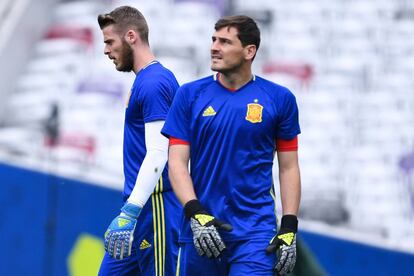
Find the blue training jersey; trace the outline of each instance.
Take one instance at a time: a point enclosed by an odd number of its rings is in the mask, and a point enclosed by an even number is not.
[[[179,85],[173,73],[164,67],[159,62],[154,61],[142,69],[138,72],[130,92],[125,113],[123,152],[124,174],[125,178],[124,187],[124,198],[128,198],[134,187],[139,170],[146,154],[145,137],[145,129],[144,124],[154,121],[166,119],[167,114]],[[159,187],[156,187],[157,191],[167,191],[172,189],[168,179],[167,164],[162,174],[162,181],[159,181]]]
[[[181,139],[190,143],[190,161],[191,175],[197,197],[205,209],[211,214],[219,219],[229,223],[233,226],[233,232],[220,232],[223,240],[239,240],[257,238],[272,239],[276,227],[275,206],[271,192],[273,188],[272,169],[276,138],[290,140],[299,134],[298,110],[295,97],[288,89],[259,77],[255,77],[237,91],[231,92],[219,83],[216,74],[184,85],[179,89],[162,130],[164,135]],[[180,242],[192,241],[192,235],[188,220],[182,219]]]

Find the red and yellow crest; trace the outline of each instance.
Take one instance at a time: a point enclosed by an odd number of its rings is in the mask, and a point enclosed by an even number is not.
[[[255,103],[251,103],[247,105],[247,107],[246,120],[252,123],[258,123],[262,122],[262,116],[263,106],[259,104]]]

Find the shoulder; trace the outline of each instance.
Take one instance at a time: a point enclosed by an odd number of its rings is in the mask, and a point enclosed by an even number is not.
[[[215,82],[214,77],[214,75],[209,75],[211,76],[204,77],[191,82],[186,83],[182,85],[182,89],[187,90],[196,91],[207,87],[213,83]]]
[[[206,77],[190,82],[184,84],[179,87],[176,98],[180,101],[191,105],[191,103],[195,101],[203,92],[215,82],[214,77],[213,75]]]
[[[269,93],[270,93],[275,96],[280,96],[285,97],[283,96],[292,95],[293,97],[293,93],[286,87],[263,78],[259,76],[256,76],[255,79],[256,84],[262,89]]]
[[[296,98],[292,91],[288,88],[279,84],[275,83],[271,81],[258,76],[257,75],[255,81],[257,86],[262,90],[271,98],[276,102],[282,104],[286,102],[296,101]]]
[[[159,62],[156,62],[154,65],[149,68],[151,73],[158,76],[163,76],[168,78],[174,78],[175,80],[175,77],[172,71],[165,67]]]
[[[141,80],[142,85],[148,86],[166,83],[171,82],[176,82],[176,79],[174,75],[170,70],[166,68],[161,64],[157,62],[144,70]]]
[[[190,98],[195,98],[199,96],[204,91],[210,87],[215,83],[215,80],[214,75],[209,75],[211,76],[204,77],[191,82],[186,83],[182,85],[178,90],[182,92],[180,93],[184,93]]]
[[[157,92],[171,94],[175,94],[175,91],[178,89],[179,85],[175,77],[169,70],[164,68],[163,70],[149,70],[135,79],[134,85],[134,89],[139,91],[142,95],[150,93],[151,94]]]

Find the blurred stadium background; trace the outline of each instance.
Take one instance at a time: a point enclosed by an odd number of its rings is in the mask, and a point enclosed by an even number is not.
[[[0,5],[0,146],[0,245],[0,275],[95,275],[103,254],[102,235],[121,204],[122,174],[122,134],[125,97],[135,76],[116,72],[113,65],[103,54],[102,34],[96,22],[96,15],[124,4],[135,6],[146,16],[150,29],[150,43],[158,59],[175,73],[181,84],[209,74],[209,47],[215,21],[222,15],[243,13],[251,16],[259,22],[262,32],[262,44],[254,64],[254,73],[289,87],[296,95],[300,109],[300,156],[303,192],[300,216],[300,237],[313,264],[319,266],[328,275],[414,275],[414,106],[414,2],[410,0],[257,0],[253,1],[231,0],[180,1],[166,0],[90,0],[86,1],[30,0],[1,0]],[[297,270],[296,275],[317,275],[309,270]]]

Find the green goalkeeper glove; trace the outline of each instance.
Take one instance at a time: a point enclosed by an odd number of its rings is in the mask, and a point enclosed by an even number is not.
[[[194,199],[187,202],[184,207],[184,212],[187,219],[190,219],[190,224],[193,234],[193,241],[196,249],[199,255],[201,256],[205,255],[210,258],[213,257],[217,258],[220,254],[226,247],[219,234],[217,230],[232,231],[232,226],[219,220],[212,216],[206,211],[203,208],[198,200]]]
[[[269,253],[277,251],[278,261],[274,268],[280,276],[293,271],[296,261],[296,234],[298,225],[298,221],[296,215],[283,215],[281,222],[281,226],[279,231],[272,239],[266,249],[267,253]]]

